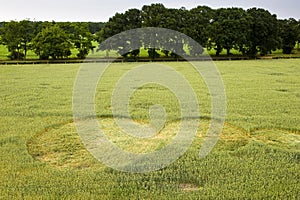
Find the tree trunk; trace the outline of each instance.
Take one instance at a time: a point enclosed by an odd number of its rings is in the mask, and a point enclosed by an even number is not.
[[[227,48],[227,56],[230,56],[230,48]]]
[[[24,48],[24,60],[26,60],[27,52],[27,43],[25,41]]]
[[[222,48],[219,48],[221,47],[217,45],[216,52],[216,56],[220,56],[221,51],[222,53]]]

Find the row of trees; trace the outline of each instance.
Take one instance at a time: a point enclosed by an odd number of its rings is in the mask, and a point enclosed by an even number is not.
[[[300,20],[290,19],[278,20],[276,15],[272,15],[268,10],[253,8],[246,10],[239,8],[228,8],[212,9],[206,6],[199,6],[190,10],[184,8],[176,9],[171,9],[165,8],[163,4],[154,4],[143,6],[142,10],[135,9],[131,9],[123,13],[118,13],[113,16],[101,31],[97,34],[99,43],[114,35],[130,29],[144,27],[158,27],[171,29],[188,35],[204,47],[208,49],[214,48],[217,56],[225,49],[230,56],[230,50],[235,49],[245,55],[255,56],[259,53],[263,55],[270,53],[272,50],[283,49],[283,53],[290,54],[295,46],[296,42],[300,40]],[[123,48],[116,45],[110,44],[114,50],[121,51]]]
[[[0,43],[6,46],[10,53],[9,57],[14,60],[26,59],[28,50],[32,50],[42,59],[47,59],[51,58],[55,59],[60,58],[65,58],[71,55],[71,49],[76,48],[78,51],[77,58],[85,58],[91,49],[96,48],[92,45],[92,41],[95,40],[94,34],[100,31],[104,24],[105,23],[94,23],[90,22],[86,23],[74,22],[34,22],[27,20],[20,21],[2,22],[0,29]]]
[[[124,31],[144,27],[158,27],[171,29],[185,34],[191,37],[205,48],[210,49],[215,49],[217,56],[225,49],[227,51],[227,55],[231,55],[231,50],[236,49],[244,55],[255,56],[258,54],[265,55],[276,49],[283,49],[283,53],[290,54],[295,46],[296,42],[300,40],[300,20],[290,19],[279,20],[267,10],[254,8],[246,10],[239,8],[227,8],[213,9],[206,6],[201,6],[188,10],[184,8],[176,9],[165,8],[163,4],[144,5],[141,10],[137,9],[130,9],[124,13],[116,13],[107,23],[53,22],[33,22],[28,20],[24,20],[19,22],[13,21],[0,23],[0,43],[7,46],[11,59],[25,59],[29,49],[33,50],[41,59],[58,58],[65,58],[71,55],[71,49],[74,48],[78,49],[78,58],[85,58],[91,49],[96,48],[92,45],[92,41],[96,41],[100,43],[113,36]],[[123,56],[139,56],[139,49],[123,48],[119,41],[111,41],[109,46],[100,46],[99,49],[106,50],[116,50]],[[161,55],[156,52],[159,50],[167,56],[176,56],[176,52],[165,51],[164,45],[153,49],[150,44],[146,44],[147,38],[141,38],[140,47],[147,49],[150,57],[155,57]],[[165,37],[163,44],[176,46],[177,51],[184,51],[185,45],[189,45],[184,41],[180,41],[170,37]],[[202,52],[194,52],[190,44],[189,48],[191,56]],[[124,46],[130,44],[130,41],[124,41]]]

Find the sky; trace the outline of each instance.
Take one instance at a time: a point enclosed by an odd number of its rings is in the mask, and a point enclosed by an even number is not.
[[[76,21],[85,22],[89,21],[94,22],[105,22],[117,12],[121,13],[131,8],[141,9],[143,5],[149,5],[153,3],[162,3],[168,8],[179,8],[183,7],[190,9],[198,6],[199,5],[205,5],[212,8],[229,7],[240,7],[246,9],[254,7],[263,8],[270,11],[272,14],[276,14],[279,19],[286,19],[291,18],[300,19],[300,0],[217,0],[158,0],[154,1],[148,0],[135,0],[137,1],[129,0],[10,0],[12,1],[4,0],[0,0],[0,21],[21,20],[28,19],[36,21]]]

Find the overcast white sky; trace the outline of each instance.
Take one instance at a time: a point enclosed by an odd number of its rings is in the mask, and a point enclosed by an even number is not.
[[[227,7],[241,7],[245,9],[253,7],[260,7],[269,10],[272,14],[276,14],[280,18],[291,18],[300,19],[300,0],[158,0],[154,1],[148,0],[135,0],[137,1],[129,0],[0,0],[0,21],[20,20],[27,19],[39,21],[84,21],[105,22],[117,12],[123,12],[131,8],[136,8],[140,9],[144,5],[149,5],[152,3],[162,3],[167,7],[177,8],[184,7],[188,9],[201,5],[206,5],[212,8]]]

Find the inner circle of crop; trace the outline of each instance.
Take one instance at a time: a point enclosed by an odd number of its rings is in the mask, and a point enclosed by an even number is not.
[[[127,172],[141,173],[161,169],[171,164],[184,154],[192,142],[199,126],[200,115],[198,107],[198,102],[195,93],[187,80],[175,70],[160,64],[149,64],[140,66],[131,70],[120,79],[114,90],[112,97],[112,106],[113,116],[119,127],[128,134],[134,137],[146,138],[153,137],[163,126],[165,122],[165,118],[164,109],[159,105],[153,105],[150,110],[151,121],[149,127],[140,127],[137,123],[133,122],[128,111],[129,100],[136,88],[144,84],[151,83],[159,84],[167,88],[174,93],[180,105],[181,113],[181,126],[173,141],[163,148],[149,153],[138,154],[125,151],[109,141],[104,132],[100,129],[95,110],[95,98],[96,88],[99,80],[111,63],[100,63],[93,64],[83,63],[78,73],[73,92],[73,114],[76,127],[79,135],[85,146],[90,153],[101,162],[114,169]],[[140,48],[141,43],[147,43],[153,49],[160,47],[177,55],[183,58],[191,64],[205,81],[211,97],[211,123],[205,140],[200,150],[200,156],[205,157],[212,150],[218,139],[225,121],[226,103],[226,96],[222,80],[220,74],[211,59],[208,55],[201,55],[203,48],[196,41],[181,33],[167,29],[159,28],[141,28],[123,32],[112,37],[101,43],[102,47],[109,47],[113,44],[122,47],[124,52],[128,52]],[[180,47],[167,42],[172,40],[181,43],[189,45],[195,53],[193,59],[181,51]]]

